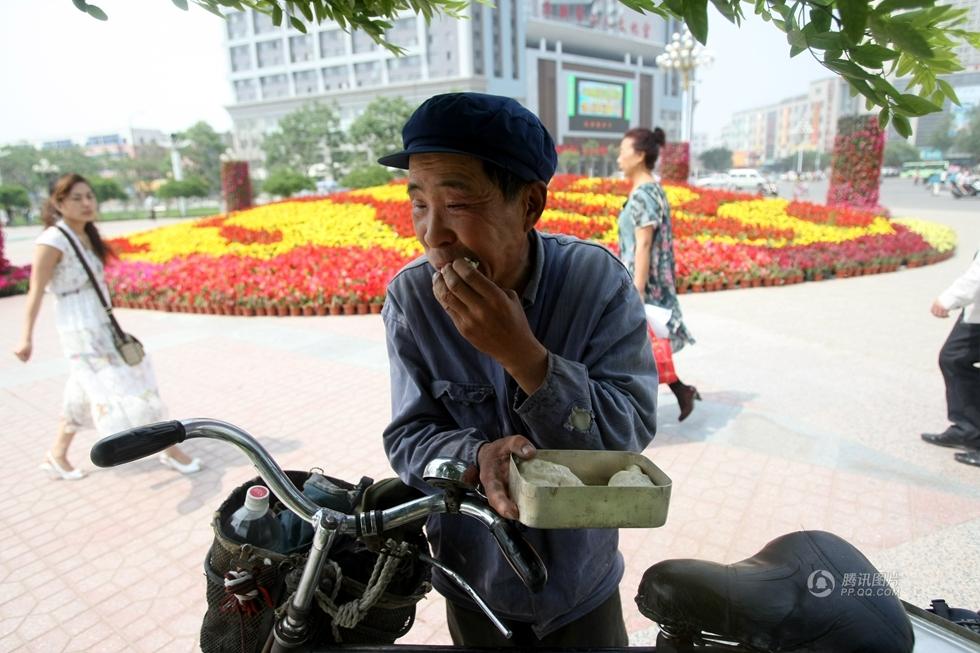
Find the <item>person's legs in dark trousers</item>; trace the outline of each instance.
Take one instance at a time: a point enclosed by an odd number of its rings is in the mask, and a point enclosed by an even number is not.
[[[538,640],[529,623],[502,620],[514,632],[511,640],[505,639],[484,614],[461,607],[447,600],[447,617],[449,629],[454,645],[461,646],[494,648],[573,647],[624,647],[628,645],[628,641],[619,593],[617,590],[608,600],[591,612]]]
[[[961,314],[940,352],[939,365],[945,381],[948,413],[948,417],[953,426],[946,431],[960,434],[967,443],[980,448],[980,369],[974,367],[974,363],[980,362],[980,324],[973,324],[964,322]]]

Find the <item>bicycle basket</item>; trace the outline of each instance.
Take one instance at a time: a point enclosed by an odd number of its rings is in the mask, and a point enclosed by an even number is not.
[[[418,551],[428,552],[428,546],[420,523],[398,533],[400,557],[390,559],[371,550],[363,542],[347,536],[337,536],[324,566],[315,602],[320,608],[311,612],[312,644],[321,645],[337,643],[390,644],[407,632],[414,621],[416,604],[430,588],[430,568],[416,557]],[[202,624],[200,640],[202,652],[229,651],[260,652],[269,637],[276,618],[276,610],[284,608],[297,584],[307,557],[308,547],[286,554],[263,549],[229,539],[223,528],[230,516],[243,502],[248,486],[264,483],[258,476],[236,488],[213,515],[212,524],[215,538],[205,560],[208,606]],[[382,592],[372,591],[373,605],[365,606],[363,600],[374,570],[387,562],[389,582]],[[363,488],[330,477],[319,477],[356,497]],[[287,476],[299,490],[310,477],[310,472],[286,471]],[[270,507],[286,510],[275,496],[270,496]],[[385,508],[382,503],[371,508]]]

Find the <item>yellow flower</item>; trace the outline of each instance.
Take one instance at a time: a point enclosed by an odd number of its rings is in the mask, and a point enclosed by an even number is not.
[[[663,186],[669,205],[672,207],[678,206],[685,203],[699,198],[701,195],[688,188],[679,186],[667,185]]]
[[[882,217],[876,217],[868,227],[842,227],[818,224],[792,216],[785,212],[789,201],[782,199],[761,199],[726,203],[718,207],[717,216],[738,220],[747,225],[769,227],[792,230],[794,235],[791,241],[785,241],[780,244],[772,243],[772,246],[801,245],[816,243],[840,243],[867,235],[882,235],[893,234],[894,230],[888,220]]]
[[[599,194],[588,192],[569,192],[559,191],[549,193],[549,197],[559,201],[564,200],[588,206],[598,206],[608,208],[617,212],[621,209],[625,200],[623,196],[611,194]]]
[[[389,202],[400,201],[407,201],[408,197],[407,188],[406,184],[399,183],[385,185],[366,188],[349,192],[351,196],[358,197],[366,197],[381,201]]]
[[[956,232],[948,226],[913,218],[897,218],[892,220],[893,223],[904,225],[910,230],[918,234],[932,247],[941,253],[952,251],[957,246],[957,239]]]
[[[228,254],[266,259],[276,257],[302,245],[318,245],[332,247],[357,245],[367,247],[376,246],[394,250],[404,254],[418,254],[422,249],[415,238],[403,238],[386,224],[376,219],[374,207],[361,204],[341,204],[328,200],[306,202],[286,202],[267,205],[235,213],[223,225],[256,231],[281,232],[281,239],[275,242],[263,243],[245,243],[229,240],[222,235],[220,226],[198,226],[198,222],[185,222],[129,237],[129,241],[135,245],[149,245],[149,251],[124,254],[122,259],[161,263],[176,257],[202,254],[216,257]]]

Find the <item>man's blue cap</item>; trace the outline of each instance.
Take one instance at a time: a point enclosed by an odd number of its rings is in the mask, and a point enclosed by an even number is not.
[[[549,182],[557,167],[557,156],[554,143],[546,128],[534,114],[512,98],[469,92],[437,95],[426,100],[407,121],[402,131],[404,151],[378,158],[380,164],[395,168],[408,169],[410,155],[426,153],[450,153],[467,155],[493,163],[509,171],[522,180]]]

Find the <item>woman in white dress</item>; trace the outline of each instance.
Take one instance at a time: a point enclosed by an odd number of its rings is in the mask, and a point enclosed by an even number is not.
[[[56,298],[56,327],[70,367],[57,437],[45,456],[42,468],[66,480],[78,480],[85,475],[68,462],[67,450],[76,431],[83,426],[92,426],[103,436],[164,419],[166,410],[160,398],[150,361],[146,356],[139,365],[129,366],[115,349],[109,320],[96,291],[68,238],[72,239],[82,253],[99,284],[103,297],[110,301],[102,266],[113,253],[100,236],[94,223],[97,218],[97,203],[91,185],[78,174],[67,174],[57,180],[42,212],[42,219],[47,229],[37,238],[31,274],[22,342],[14,353],[23,362],[31,357],[34,325],[46,287]],[[182,473],[194,473],[200,469],[200,460],[190,458],[174,445],[161,454],[160,462]]]

